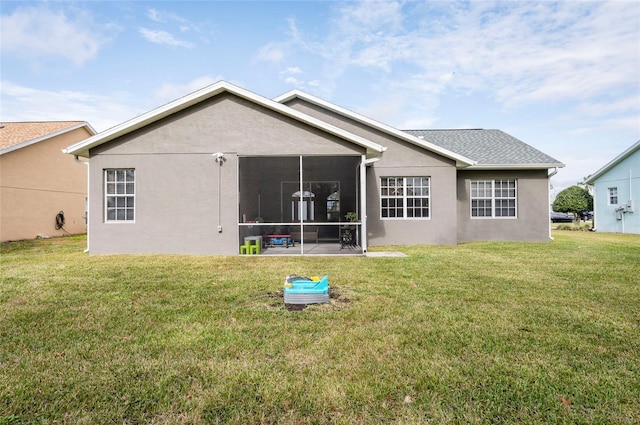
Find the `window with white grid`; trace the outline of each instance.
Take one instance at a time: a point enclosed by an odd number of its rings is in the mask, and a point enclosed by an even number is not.
[[[471,181],[471,217],[478,218],[515,218],[517,215],[517,185],[515,179],[501,179],[499,180],[483,180]]]
[[[618,203],[618,192],[617,187],[610,187],[609,189],[608,187],[609,197],[609,205],[617,205]]]
[[[123,222],[134,221],[135,217],[135,169],[108,169],[104,171],[105,191],[105,222]]]
[[[430,214],[430,177],[383,177],[381,180],[381,218],[388,218],[411,219],[420,219],[429,218]]]

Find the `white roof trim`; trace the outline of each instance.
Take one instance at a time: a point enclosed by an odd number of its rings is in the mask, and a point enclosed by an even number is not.
[[[274,98],[275,102],[284,103],[295,98],[299,98],[335,112],[342,115],[409,142],[418,146],[456,161],[457,166],[462,167],[467,167],[475,164],[478,162],[471,159],[441,147],[395,128],[369,118],[326,101],[296,89]]]
[[[228,92],[292,118],[366,148],[369,151],[380,153],[384,152],[387,148],[369,140],[341,129],[288,107],[284,105],[224,81],[220,81],[125,122],[74,145],[67,147],[63,152],[74,155],[87,156],[90,149],[107,142],[115,139],[203,101],[224,92]]]
[[[560,163],[533,163],[529,164],[484,164],[471,166],[466,169],[470,170],[536,170],[554,168],[564,168],[566,164]]]
[[[595,183],[596,178],[597,179],[616,165],[637,149],[640,148],[640,140],[639,140],[615,158],[590,176],[586,181],[587,184],[591,184]]]
[[[66,133],[80,128],[86,127],[91,134],[95,136],[96,132],[94,128],[87,122],[83,122],[51,133],[50,133],[34,139],[28,140],[6,148],[1,150],[0,151],[0,155],[24,148],[26,147],[43,141]]]

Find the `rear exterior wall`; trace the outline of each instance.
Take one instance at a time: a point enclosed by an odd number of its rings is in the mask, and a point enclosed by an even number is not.
[[[92,150],[90,154],[90,208],[89,247],[91,254],[130,253],[214,254],[234,255],[238,253],[238,157],[248,155],[362,155],[363,149],[230,94],[224,94],[213,98]],[[134,222],[106,223],[104,208],[104,170],[113,168],[135,168],[136,185]],[[225,155],[221,166],[212,154],[219,152]]]
[[[495,240],[500,241],[521,241],[542,242],[549,241],[550,237],[549,206],[549,182],[547,170],[473,171],[458,171],[457,188],[457,199],[458,242],[481,241]],[[517,210],[515,218],[475,218],[471,217],[470,187],[473,180],[494,180],[497,179],[517,179]]]
[[[366,214],[368,246],[426,244],[455,244],[457,240],[456,223],[456,167],[454,161],[423,148],[397,138],[384,132],[373,129],[369,126],[296,98],[289,106],[382,145],[387,148],[379,160],[367,168],[367,209]],[[430,217],[417,219],[383,218],[381,212],[381,181],[382,177],[430,177]]]

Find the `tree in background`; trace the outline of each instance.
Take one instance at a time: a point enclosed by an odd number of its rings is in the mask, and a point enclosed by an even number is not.
[[[589,211],[593,209],[593,197],[586,188],[575,185],[563,190],[557,195],[552,205],[552,209],[557,212],[572,213],[574,216],[574,221],[577,225],[580,220],[580,216],[583,211]]]

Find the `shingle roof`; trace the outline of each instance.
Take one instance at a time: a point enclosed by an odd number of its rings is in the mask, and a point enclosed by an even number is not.
[[[397,129],[380,122],[359,114],[296,89],[274,98],[274,100],[279,103],[286,104],[293,99],[297,98],[316,105],[352,120],[359,122],[369,127],[409,142],[420,147],[456,161],[456,165],[460,167],[467,167],[475,164],[475,161],[457,152],[452,151],[418,138],[412,134]]]
[[[0,123],[0,151],[22,143],[41,138],[45,136],[60,132],[71,127],[75,127],[86,123],[82,121],[47,121],[45,122],[10,122]]]
[[[470,129],[454,129],[450,130],[403,130],[406,132],[427,141],[477,161],[477,167],[489,166],[504,167],[525,167],[529,166],[552,167],[560,167],[565,166],[561,162],[540,151],[512,136],[500,130]]]

